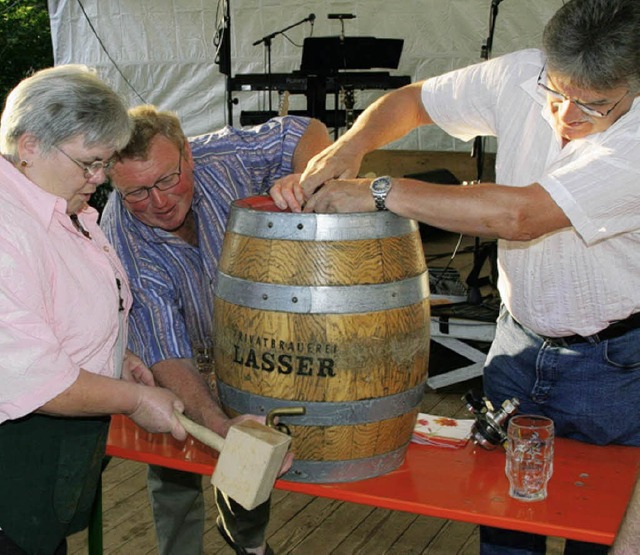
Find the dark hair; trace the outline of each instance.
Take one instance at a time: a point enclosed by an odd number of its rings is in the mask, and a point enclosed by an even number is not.
[[[574,85],[583,88],[597,90],[605,90],[621,86],[627,86],[634,92],[640,91],[640,0],[571,0],[558,10],[545,27],[543,35],[543,46],[547,59],[547,65],[549,69],[564,76]]]

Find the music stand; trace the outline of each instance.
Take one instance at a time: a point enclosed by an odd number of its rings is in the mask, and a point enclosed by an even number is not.
[[[301,66],[301,72],[305,73],[322,74],[334,73],[340,70],[382,68],[397,69],[404,43],[404,39],[393,39],[369,37],[348,37],[331,36],[327,37],[308,37],[304,39]]]
[[[326,89],[327,80],[335,76],[339,76],[341,70],[364,70],[374,68],[384,68],[397,69],[402,51],[404,39],[383,39],[372,37],[357,37],[329,36],[327,37],[308,37],[304,39],[300,72],[308,76],[307,106],[311,116],[324,121]],[[338,91],[336,90],[335,111],[338,122]],[[338,125],[336,124],[334,133],[336,140],[338,135]],[[352,105],[346,110],[352,109]]]

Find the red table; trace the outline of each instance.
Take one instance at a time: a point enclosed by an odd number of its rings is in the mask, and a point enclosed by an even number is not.
[[[640,464],[640,448],[616,446],[599,447],[565,439],[556,439],[554,474],[549,484],[547,500],[525,504],[508,496],[508,483],[504,473],[504,450],[486,451],[470,443],[463,449],[451,449],[411,444],[404,463],[399,469],[383,476],[356,482],[335,484],[310,484],[278,480],[275,488],[418,514],[604,544],[612,543],[631,493]],[[142,430],[126,417],[115,416],[112,421],[107,448],[107,455],[189,471],[211,476],[215,465],[214,451],[191,438],[182,444],[167,435],[151,434]]]

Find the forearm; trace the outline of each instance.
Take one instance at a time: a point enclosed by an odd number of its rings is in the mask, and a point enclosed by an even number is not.
[[[610,552],[611,555],[636,555],[640,554],[640,477],[639,477],[621,525],[616,536],[614,543]]]
[[[137,424],[149,432],[156,433],[170,432],[176,439],[183,440],[186,436],[186,432],[175,416],[174,411],[182,411],[185,405],[172,393],[164,389],[124,380],[105,377],[81,370],[77,380],[67,389],[41,407],[37,412],[58,416],[86,417],[116,414],[126,414]]]
[[[356,120],[352,128],[337,141],[341,148],[356,153],[361,157],[368,153],[403,137],[415,128],[432,123],[431,119],[422,105],[421,96],[422,83],[415,83],[393,91],[383,96],[370,105]]]
[[[358,175],[364,155],[405,135],[413,129],[432,122],[422,103],[421,96],[421,83],[415,83],[394,91],[383,96],[366,109],[357,119],[353,127],[339,139],[310,160],[300,179],[299,185],[304,198],[308,200],[317,189],[332,178],[352,178]],[[294,211],[300,210],[299,193],[295,199],[285,191],[277,191],[271,194],[281,208],[287,203]]]
[[[71,386],[42,406],[37,412],[59,416],[70,416],[75,417],[96,416],[106,414],[132,414],[137,408],[140,402],[140,385],[91,373],[81,369],[78,378]]]
[[[331,140],[327,129],[324,123],[316,119],[311,119],[303,135],[295,148],[292,162],[294,173],[301,173],[305,168],[309,160],[315,155],[331,144]]]
[[[169,359],[153,365],[151,369],[155,379],[158,384],[174,392],[185,403],[185,412],[191,419],[223,436],[226,435],[229,419],[220,406],[217,400],[212,393],[211,389],[190,359]]]
[[[567,217],[544,189],[538,184],[518,188],[492,184],[482,184],[470,186],[450,186],[419,182],[412,179],[393,179],[393,186],[387,198],[386,204],[388,209],[402,216],[418,220],[439,228],[460,233],[490,238],[499,238],[517,241],[526,241],[571,225]]]

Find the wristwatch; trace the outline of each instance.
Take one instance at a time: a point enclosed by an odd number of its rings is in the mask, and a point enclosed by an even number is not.
[[[381,176],[374,179],[373,180],[370,185],[370,190],[374,199],[376,207],[378,211],[383,211],[387,209],[385,204],[387,196],[392,186],[392,180],[390,176]]]

